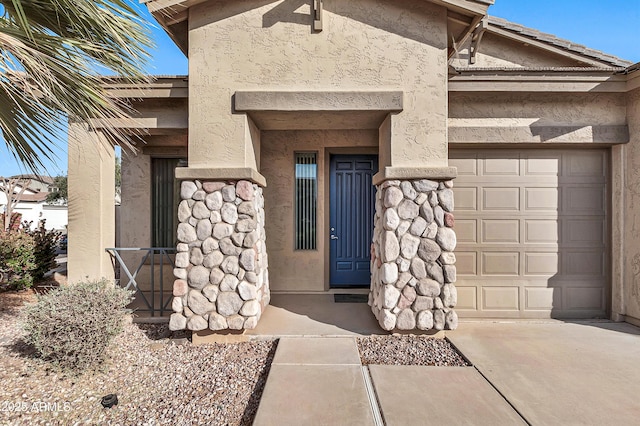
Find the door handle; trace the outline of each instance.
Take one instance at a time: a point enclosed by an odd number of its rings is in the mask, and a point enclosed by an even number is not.
[[[330,239],[334,240],[338,240],[340,238],[336,237],[338,236],[332,235],[331,234]]]

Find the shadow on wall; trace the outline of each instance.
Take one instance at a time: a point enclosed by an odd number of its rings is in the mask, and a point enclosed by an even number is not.
[[[417,2],[410,0],[396,0],[392,2],[375,2],[363,0],[358,1],[332,2],[324,4],[324,10],[362,23],[384,31],[390,34],[396,34],[402,37],[440,49],[447,49],[447,40],[444,33],[446,13],[442,7],[426,2]],[[312,34],[314,20],[312,4],[311,0],[284,0],[263,14],[262,21],[263,28],[271,28],[280,23],[289,23],[308,26]],[[239,15],[275,2],[271,0],[249,0],[240,2],[234,1],[218,2],[214,13],[209,13],[205,18],[190,23],[192,30]],[[407,9],[413,13],[407,14]]]
[[[608,256],[610,252],[609,232],[607,223],[608,199],[607,180],[609,155],[601,151],[584,149],[579,152],[564,151],[558,164],[556,224],[557,228],[557,262],[555,272],[548,280],[547,287],[552,289],[552,303],[551,318],[590,325],[599,323],[592,321],[607,320],[610,314],[611,302],[610,267]]]
[[[594,143],[629,142],[629,135],[627,126],[609,125],[568,126],[561,126],[550,123],[546,123],[545,120],[540,119],[530,125],[531,135],[539,137],[541,142],[546,142],[555,140],[570,141],[571,135],[580,132],[589,132],[590,139]]]

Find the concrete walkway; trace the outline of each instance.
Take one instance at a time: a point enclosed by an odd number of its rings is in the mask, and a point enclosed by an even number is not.
[[[484,322],[462,322],[458,331],[448,333],[448,337],[475,366],[467,367],[361,366],[354,337],[284,337],[280,340],[254,424],[259,425],[377,425],[439,424],[472,425],[574,425],[638,424],[640,416],[640,329],[627,324],[604,322],[565,323],[558,321],[526,322]]]
[[[531,425],[625,425],[640,424],[640,329],[625,323],[599,322],[574,322],[548,321],[537,323],[526,322],[496,323],[461,323],[458,330],[448,334],[448,338],[473,362],[475,366]]]

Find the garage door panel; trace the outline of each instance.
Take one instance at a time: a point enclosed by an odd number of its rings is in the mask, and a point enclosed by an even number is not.
[[[547,158],[528,158],[524,160],[525,164],[525,176],[534,176],[538,177],[543,176],[556,176],[560,175],[561,167],[561,160],[552,156],[548,156]]]
[[[520,176],[520,160],[516,158],[503,157],[505,158],[487,158],[482,161],[482,174],[485,176]]]
[[[542,211],[557,212],[559,205],[559,192],[557,188],[534,188],[530,187],[525,189],[525,209],[528,211]]]
[[[482,306],[484,310],[508,310],[517,311],[520,309],[519,296],[519,287],[514,286],[512,287],[496,287],[484,286],[482,289]]]
[[[605,234],[605,222],[600,218],[587,218],[563,220],[563,233],[562,244],[568,246],[591,247],[602,247]]]
[[[449,165],[457,168],[458,176],[477,176],[477,160],[475,155],[464,155],[464,154],[457,158],[450,158]]]
[[[456,268],[458,276],[463,276],[465,275],[474,276],[478,274],[477,267],[477,252],[466,252],[456,251]]]
[[[601,185],[597,187],[584,187],[568,186],[563,188],[563,214],[579,215],[584,214],[594,214],[597,212],[604,212],[605,202],[604,198],[605,194],[605,188]]]
[[[599,177],[603,178],[607,175],[605,173],[606,167],[606,157],[602,151],[586,151],[584,152],[574,152],[569,155],[565,155],[565,161],[567,165],[565,175],[573,177]]]
[[[555,220],[525,219],[525,235],[523,243],[528,244],[557,244],[559,241],[559,223]]]
[[[482,210],[488,210],[513,211],[518,211],[520,208],[520,188],[516,187],[504,187],[500,188],[482,188]]]
[[[564,296],[565,304],[563,309],[572,310],[579,310],[586,309],[597,310],[604,309],[603,302],[604,298],[603,289],[599,287],[570,287],[564,289],[565,298]]]
[[[525,303],[524,310],[545,311],[550,311],[555,307],[562,306],[562,289],[560,288],[525,287]]]
[[[456,233],[457,241],[459,245],[465,243],[475,243],[478,241],[477,232],[477,220],[473,219],[464,219],[456,218],[455,229]]]
[[[473,211],[477,210],[477,188],[471,187],[455,187],[454,189],[455,207],[457,212],[469,211]]]
[[[457,290],[457,301],[456,310],[477,310],[477,287],[473,286],[456,286]]]
[[[563,252],[564,266],[563,271],[564,275],[580,275],[600,277],[604,277],[604,253],[599,251],[588,252],[582,251],[574,251],[566,250]]]
[[[525,258],[524,275],[535,275],[537,276],[542,275],[551,277],[559,273],[560,267],[560,262],[558,253],[537,253],[525,253],[524,258]]]
[[[481,243],[520,243],[520,221],[515,219],[511,220],[499,220],[482,220],[482,224]]]
[[[608,158],[605,150],[581,150],[555,149],[533,150],[488,149],[484,150],[451,150],[451,165],[463,166],[463,173],[456,179],[454,189],[457,207],[460,199],[463,207],[456,210],[458,287],[466,294],[461,316],[515,318],[565,317],[570,318],[605,316],[607,307],[608,233],[606,218],[606,182]]]
[[[519,252],[486,252],[481,253],[481,275],[485,276],[489,275],[512,276],[519,276]]]

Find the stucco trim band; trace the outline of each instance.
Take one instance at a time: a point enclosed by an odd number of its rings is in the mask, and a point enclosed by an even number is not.
[[[190,179],[211,180],[231,181],[240,180],[248,180],[261,186],[266,188],[266,178],[252,168],[203,168],[179,167],[176,168],[175,177],[180,180]]]
[[[303,92],[271,91],[236,91],[234,98],[234,107],[237,112],[268,111],[281,111],[285,112],[302,111],[379,111],[398,112],[403,110],[403,91],[324,91]]]
[[[571,126],[535,125],[526,126],[500,125],[490,126],[486,125],[470,126],[456,126],[454,120],[449,119],[455,124],[448,126],[449,143],[477,143],[481,144],[494,143],[530,143],[545,142],[568,143],[595,143],[612,145],[629,143],[630,139],[628,125],[593,125]]]
[[[409,167],[385,167],[373,176],[373,184],[378,185],[387,180],[393,180],[400,179],[404,180],[411,179],[423,179],[446,180],[454,179],[457,175],[457,167],[419,167],[415,168]]]

